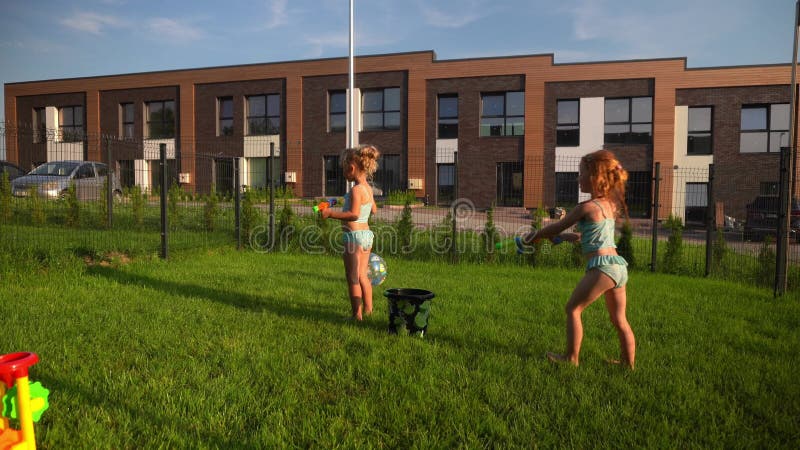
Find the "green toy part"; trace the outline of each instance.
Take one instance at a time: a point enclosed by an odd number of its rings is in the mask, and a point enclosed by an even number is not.
[[[50,391],[42,386],[41,382],[35,382],[30,384],[31,403],[33,410],[31,413],[33,422],[38,422],[42,415],[49,407],[49,403],[48,399]],[[18,419],[18,412],[16,396],[17,394],[17,385],[8,390],[2,400],[2,416],[14,419]],[[35,399],[41,399],[42,401],[37,403]],[[38,403],[38,407],[35,406]]]

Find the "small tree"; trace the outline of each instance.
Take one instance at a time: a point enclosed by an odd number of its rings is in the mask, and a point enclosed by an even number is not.
[[[12,216],[12,196],[10,182],[7,172],[3,172],[0,176],[0,223],[10,223]]]
[[[278,219],[276,232],[282,249],[288,249],[292,240],[295,229],[295,221],[296,215],[288,202],[285,198],[283,207],[278,214]]]
[[[31,213],[31,220],[33,224],[40,225],[44,224],[46,220],[46,216],[42,199],[39,195],[37,188],[35,186],[31,186],[28,190],[29,205]]]
[[[499,234],[494,224],[493,217],[494,205],[487,210],[487,216],[485,225],[481,237],[483,248],[485,252],[485,260],[490,263],[495,261],[495,245],[499,240]]]
[[[762,286],[769,287],[774,283],[776,267],[776,254],[772,247],[774,240],[772,236],[766,236],[760,248],[758,259],[758,267],[756,271],[756,283]]]
[[[80,204],[77,198],[75,185],[71,183],[70,184],[64,197],[67,208],[66,225],[70,227],[78,227],[80,224]]]
[[[538,230],[542,228],[544,223],[544,218],[548,216],[548,215],[541,203],[532,213],[531,226],[532,230]],[[532,266],[536,266],[541,262],[540,258],[542,249],[544,245],[544,242],[540,241],[533,245],[533,250],[527,253],[527,261]]]
[[[683,249],[682,244],[683,224],[681,218],[671,214],[668,218],[664,226],[671,231],[668,239],[666,251],[664,257],[664,271],[670,273],[679,273],[681,270],[681,265]]]
[[[632,267],[636,264],[633,246],[633,237],[632,226],[629,220],[625,220],[622,227],[620,238],[617,244],[617,253],[627,261],[629,266]]]
[[[398,242],[400,246],[400,251],[405,254],[410,253],[412,249],[412,237],[414,226],[409,199],[406,199],[402,213],[395,226],[398,237]]]
[[[240,204],[241,210],[241,233],[248,243],[250,241],[250,236],[256,225],[259,219],[259,213],[254,203],[254,194],[249,189],[244,192],[242,200]]]
[[[215,222],[217,215],[219,199],[217,195],[216,190],[214,186],[212,186],[211,193],[205,198],[204,211],[204,220],[205,230],[209,232],[213,231],[215,227]]]
[[[170,229],[178,229],[180,222],[180,212],[179,203],[182,198],[183,192],[181,188],[177,184],[173,184],[168,190],[168,212]]]
[[[144,223],[144,212],[145,200],[146,198],[140,186],[135,185],[129,190],[131,210],[135,225],[137,229],[142,230]]]

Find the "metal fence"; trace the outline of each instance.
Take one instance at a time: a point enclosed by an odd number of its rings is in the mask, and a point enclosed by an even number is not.
[[[0,145],[5,146],[8,138],[16,140],[22,154],[22,170],[33,173],[7,182],[0,190],[0,240],[4,248],[46,257],[47,251],[68,249],[85,259],[111,259],[133,254],[158,254],[166,258],[172,253],[195,248],[235,247],[263,252],[296,251],[327,254],[341,251],[339,223],[321,220],[312,209],[319,201],[342,196],[347,189],[338,160],[339,149],[324,151],[304,162],[303,190],[312,194],[302,198],[295,196],[296,184],[286,180],[286,154],[269,138],[246,142],[196,141],[189,152],[173,139],[135,141],[106,136],[65,137],[36,130],[0,127]],[[579,156],[525,159],[517,152],[490,165],[471,163],[467,149],[439,148],[415,168],[404,155],[383,154],[373,184],[379,208],[370,223],[376,234],[375,251],[386,255],[433,260],[570,267],[581,268],[580,248],[568,243],[555,246],[540,243],[533,251],[521,255],[505,244],[510,237],[551,222],[588,197],[577,189]],[[744,214],[725,216],[726,211],[747,210],[747,204],[728,208],[714,192],[713,166],[679,170],[642,163],[628,167],[626,244],[620,245],[634,270],[716,277],[772,287],[776,276],[777,226],[764,221],[755,229]],[[795,240],[789,247],[788,289],[800,288],[800,245]],[[408,180],[427,185],[425,197],[408,190]],[[423,148],[409,153],[427,155]],[[524,203],[536,198],[535,206]]]

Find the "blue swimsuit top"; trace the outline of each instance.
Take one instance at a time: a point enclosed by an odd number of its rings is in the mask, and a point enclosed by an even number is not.
[[[603,215],[604,219],[597,222],[581,219],[577,225],[577,229],[581,234],[581,240],[582,252],[587,253],[594,252],[604,248],[616,248],[614,237],[615,227],[615,219],[606,217],[605,212],[602,207],[596,200],[592,200],[600,209]]]
[[[372,210],[372,205],[371,201],[366,203],[363,203],[360,207],[359,215],[358,219],[353,222],[357,223],[367,223]],[[352,189],[344,195],[344,201],[342,209],[344,211],[349,211],[351,208],[351,199]],[[358,187],[360,185],[357,185],[352,188]]]

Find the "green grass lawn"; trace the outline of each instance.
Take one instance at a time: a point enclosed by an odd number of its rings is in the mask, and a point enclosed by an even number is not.
[[[274,448],[297,447],[339,448],[570,447],[697,447],[796,448],[800,442],[800,389],[797,380],[800,304],[795,296],[774,300],[770,291],[719,281],[635,272],[629,285],[629,318],[638,339],[637,369],[633,372],[605,365],[604,359],[618,354],[618,342],[601,301],[584,312],[585,335],[581,367],[555,366],[544,360],[544,351],[564,348],[563,305],[581,273],[577,270],[465,264],[455,266],[387,258],[390,275],[383,287],[416,287],[436,292],[426,339],[387,335],[387,301],[376,291],[374,316],[360,325],[344,321],[350,311],[339,257],[207,250],[163,261],[147,257],[113,258],[110,265],[89,264],[78,258],[0,268],[0,352],[33,351],[41,357],[30,376],[51,390],[50,407],[36,427],[39,448]]]

